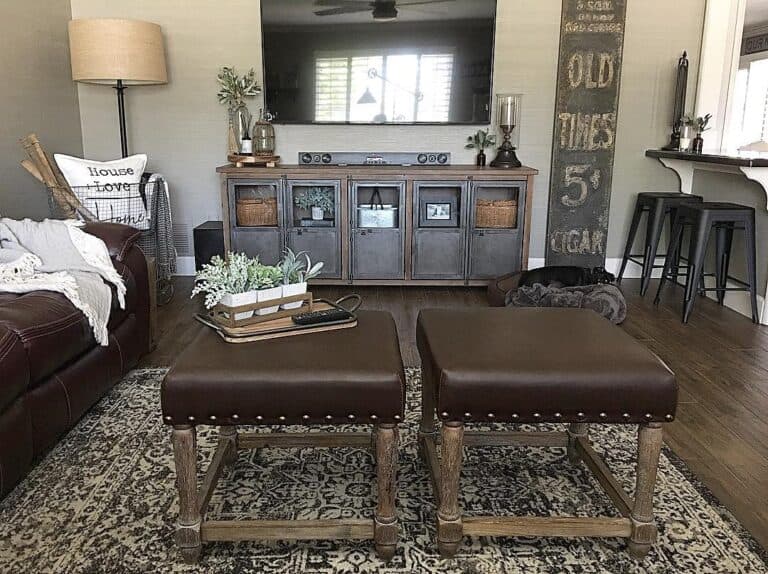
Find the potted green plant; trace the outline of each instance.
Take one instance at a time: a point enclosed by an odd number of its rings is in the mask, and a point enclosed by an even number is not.
[[[232,307],[256,302],[256,296],[252,289],[250,275],[254,261],[246,255],[241,253],[231,253],[226,260],[218,256],[212,258],[209,264],[204,264],[201,270],[197,272],[194,286],[191,296],[193,297],[199,294],[205,294],[204,304],[206,308],[211,309],[220,303],[224,305]],[[236,313],[236,319],[245,319],[252,316],[252,312]]]
[[[282,286],[281,284],[283,276],[281,269],[276,266],[263,265],[256,260],[249,269],[249,277],[250,287],[255,291],[256,302],[260,303],[280,298],[282,295]],[[257,315],[266,315],[278,311],[280,305],[276,305],[259,309],[256,312]]]
[[[245,152],[249,147],[252,152],[252,143],[250,133],[250,124],[252,120],[252,116],[248,110],[246,100],[259,94],[261,90],[257,83],[255,70],[252,68],[242,76],[238,75],[234,67],[222,67],[217,76],[219,87],[217,94],[219,103],[228,106],[230,135],[237,141],[232,143],[237,145],[240,149],[229,149],[230,153]]]
[[[324,219],[326,212],[333,215],[334,207],[334,194],[331,189],[317,186],[312,186],[298,193],[295,197],[294,202],[299,208],[310,211],[312,220],[318,221]]]
[[[278,265],[282,274],[282,297],[287,297],[306,293],[307,289],[307,281],[317,276],[325,263],[319,262],[312,265],[309,255],[305,252],[294,253],[290,248],[287,248],[283,259]],[[282,309],[292,309],[300,307],[303,302],[299,301],[298,302],[286,303],[282,305]]]
[[[710,129],[709,124],[713,114],[706,114],[706,115],[693,119],[693,129],[696,134],[692,142],[692,153],[702,153],[703,149],[703,140],[702,133]]]
[[[192,297],[204,292],[206,308],[211,309],[220,303],[225,306],[232,307],[268,301],[282,297],[282,273],[279,268],[261,264],[257,258],[251,258],[242,253],[230,253],[226,260],[218,256],[214,256],[209,264],[205,264],[196,276],[195,285],[192,292]],[[236,312],[235,319],[247,319],[253,315],[253,311]],[[264,315],[278,310],[279,305],[258,310],[257,314]]]
[[[481,167],[486,165],[486,155],[484,149],[496,146],[496,140],[495,135],[489,135],[488,130],[478,130],[474,135],[468,136],[466,145],[465,146],[466,149],[474,149],[478,150],[476,158],[476,165]]]

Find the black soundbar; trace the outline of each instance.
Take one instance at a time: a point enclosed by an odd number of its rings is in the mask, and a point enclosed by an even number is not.
[[[298,161],[300,165],[322,165],[335,166],[358,165],[372,165],[376,166],[383,165],[405,166],[418,165],[431,166],[450,165],[451,155],[447,152],[298,152]]]

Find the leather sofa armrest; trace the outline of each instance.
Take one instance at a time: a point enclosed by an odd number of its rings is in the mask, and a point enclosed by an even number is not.
[[[130,249],[140,237],[141,231],[129,226],[120,224],[100,222],[89,222],[83,227],[84,231],[101,239],[106,245],[109,251],[110,256],[117,261],[123,261]]]

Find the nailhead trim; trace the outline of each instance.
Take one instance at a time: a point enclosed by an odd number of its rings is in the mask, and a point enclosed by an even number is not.
[[[232,420],[237,420],[239,419],[239,415],[238,414],[234,414],[231,416]]]
[[[653,418],[652,414],[648,413],[644,415],[647,420],[651,420]]]
[[[256,416],[256,420],[261,421],[263,420],[263,417],[261,415],[257,415],[259,416]]]
[[[214,415],[212,415],[208,418],[212,421],[214,421],[218,418]]]
[[[628,413],[623,413],[622,417],[626,419],[632,418],[630,417],[632,416]]]
[[[378,419],[377,415],[373,414],[371,416],[370,414],[370,419],[375,421],[376,420]]]
[[[333,416],[331,415],[326,415],[325,418],[326,420],[331,421],[333,418]]]
[[[605,419],[607,416],[608,415],[604,412],[601,412],[599,415],[599,417]]]
[[[164,418],[165,420],[170,422],[172,419],[172,417],[170,416],[165,416]]]
[[[355,418],[356,418],[354,414],[349,414],[348,417],[349,420],[355,420]]]
[[[449,413],[444,411],[445,412],[441,412],[440,416],[442,417],[440,418],[447,418],[449,417]]]
[[[519,417],[520,416],[516,413],[513,413],[512,416],[513,419],[518,419]]]
[[[307,414],[306,414],[302,416],[302,419],[305,420],[305,421],[310,419],[310,416]]]
[[[558,412],[554,414],[554,417],[559,419],[560,418],[562,417],[562,414]]]
[[[535,413],[534,412],[533,417],[537,419],[541,417],[540,413]]]
[[[674,419],[674,416],[671,414],[669,414],[665,416],[666,420],[670,421]]]
[[[490,419],[496,418],[495,417],[494,413],[488,413],[487,417]]]
[[[578,418],[584,418],[585,416],[586,415],[582,412],[578,412],[577,415]]]
[[[278,417],[278,420],[282,422],[286,420],[286,417],[282,415]]]
[[[194,422],[195,421],[195,417],[193,416],[189,416],[188,419],[190,422]]]
[[[393,419],[398,421],[401,420],[402,417],[399,415],[394,415]]]
[[[467,412],[468,413],[464,413],[464,417],[468,419],[472,418],[471,417],[471,413]]]

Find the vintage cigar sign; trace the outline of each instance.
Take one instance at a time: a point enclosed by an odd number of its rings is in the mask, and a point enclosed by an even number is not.
[[[547,233],[546,265],[575,265],[590,267],[604,264],[613,166],[626,8],[626,0],[563,0],[557,84],[557,91]]]

